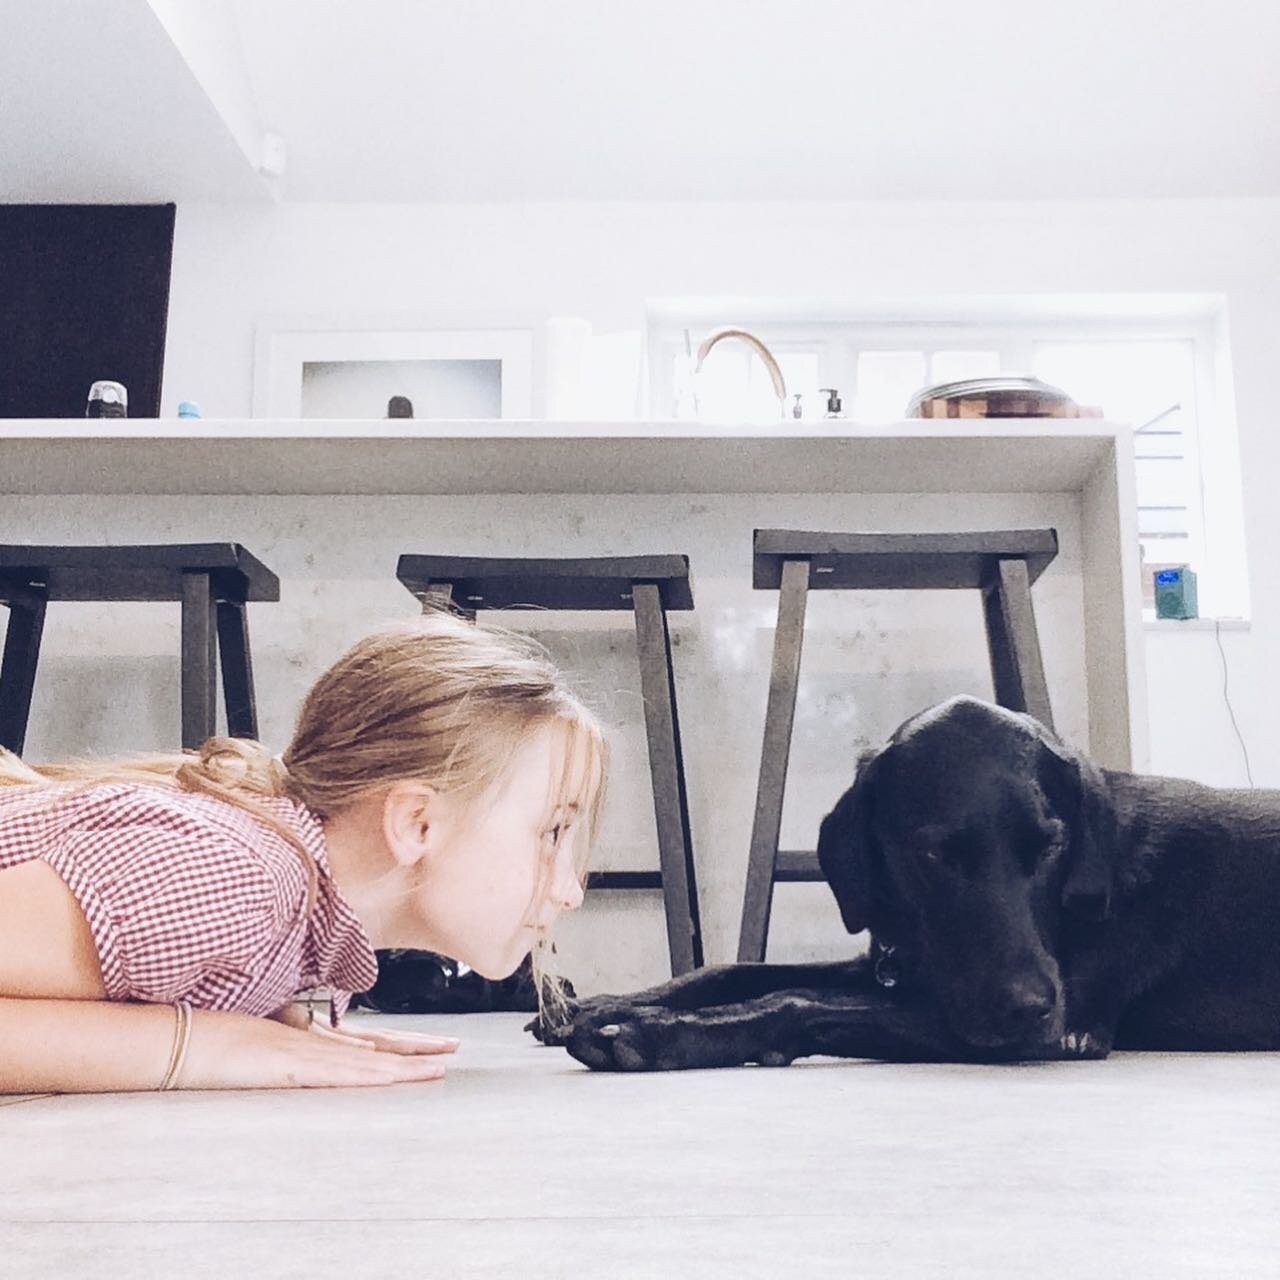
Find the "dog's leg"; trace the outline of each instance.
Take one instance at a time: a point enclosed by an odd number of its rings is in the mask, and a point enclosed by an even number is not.
[[[1132,982],[1146,978],[1142,956],[1137,954],[1127,958],[1127,963],[1119,964],[1100,950],[1073,957],[1064,977],[1064,1031],[1060,1042],[1061,1058],[1105,1059],[1114,1047],[1122,1014],[1130,999]]]
[[[786,1065],[798,1057],[822,1055],[907,1062],[990,1061],[990,1053],[967,1046],[951,1033],[939,1015],[922,1002],[906,1002],[874,984],[866,989],[841,992],[808,989],[775,992],[755,1000],[693,1010],[635,1004],[584,1010],[575,1020],[565,1045],[572,1057],[597,1070],[667,1070],[733,1066],[751,1063]]]
[[[524,1028],[547,1044],[566,1044],[573,1020],[585,1011],[602,1012],[637,1007],[694,1010],[755,1000],[779,991],[799,989],[850,991],[874,985],[870,959],[864,956],[847,961],[786,965],[759,963],[738,963],[703,968],[657,986],[634,993],[586,997],[570,1002],[567,1020],[549,1027],[540,1014]]]
[[[1058,1044],[990,1047],[970,1045],[952,1030],[938,1008],[925,997],[891,992],[876,984],[868,968],[859,982],[843,990],[800,989],[775,992],[753,1000],[694,1009],[646,1005],[628,1001],[602,1002],[580,1011],[563,1041],[571,1056],[596,1070],[668,1070],[734,1066],[752,1063],[779,1067],[799,1058],[816,1055],[898,1062],[1004,1063],[1105,1058],[1111,1047],[1111,1032],[1103,1026],[1070,1030]]]
[[[736,963],[705,968],[652,988],[628,995],[626,999],[635,1003],[681,1009],[693,1009],[754,1000],[773,993],[797,989],[816,990],[858,989],[872,978],[869,958],[861,956],[854,959],[834,962],[800,964]]]

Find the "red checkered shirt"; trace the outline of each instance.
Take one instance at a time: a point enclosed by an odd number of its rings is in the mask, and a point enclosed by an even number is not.
[[[304,805],[282,798],[262,802],[299,836],[318,869],[317,905],[306,918],[307,874],[298,854],[280,835],[247,812],[214,797],[141,784],[113,783],[77,791],[69,785],[0,787],[0,869],[38,858],[54,868],[81,905],[95,942],[108,1000],[162,1003],[186,999],[196,1008],[264,1015],[278,1010],[301,992],[327,986],[331,992],[330,1021],[336,1027],[354,992],[367,991],[377,979],[377,959],[368,937],[331,876],[321,823]]]

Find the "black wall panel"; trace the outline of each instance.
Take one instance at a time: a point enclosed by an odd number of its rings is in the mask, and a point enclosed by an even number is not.
[[[88,389],[95,380],[112,379],[127,386],[129,417],[159,417],[172,254],[175,205],[0,205],[0,417],[58,418],[84,416]]]

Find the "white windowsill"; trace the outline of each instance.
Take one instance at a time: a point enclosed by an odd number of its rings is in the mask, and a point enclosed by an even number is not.
[[[1184,620],[1143,617],[1143,631],[1162,633],[1177,631],[1214,631],[1215,627],[1222,631],[1249,631],[1251,627],[1251,619],[1234,617],[1217,619],[1210,617],[1202,617]]]

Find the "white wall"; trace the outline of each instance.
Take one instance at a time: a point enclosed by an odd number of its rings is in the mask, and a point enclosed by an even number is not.
[[[165,414],[182,399],[197,399],[209,417],[250,415],[255,323],[266,316],[351,324],[537,326],[549,316],[582,315],[600,329],[642,327],[646,299],[696,295],[844,300],[870,296],[1141,292],[1221,292],[1228,302],[1254,618],[1250,630],[1222,632],[1236,716],[1250,752],[1255,783],[1280,786],[1280,736],[1275,713],[1280,692],[1280,565],[1271,556],[1279,523],[1271,490],[1280,474],[1280,436],[1271,418],[1275,355],[1280,349],[1280,201],[693,205],[629,204],[437,206],[300,205],[258,206],[179,205],[165,377]],[[1153,769],[1222,784],[1243,784],[1242,758],[1221,697],[1222,670],[1213,632],[1152,633],[1148,647]]]

